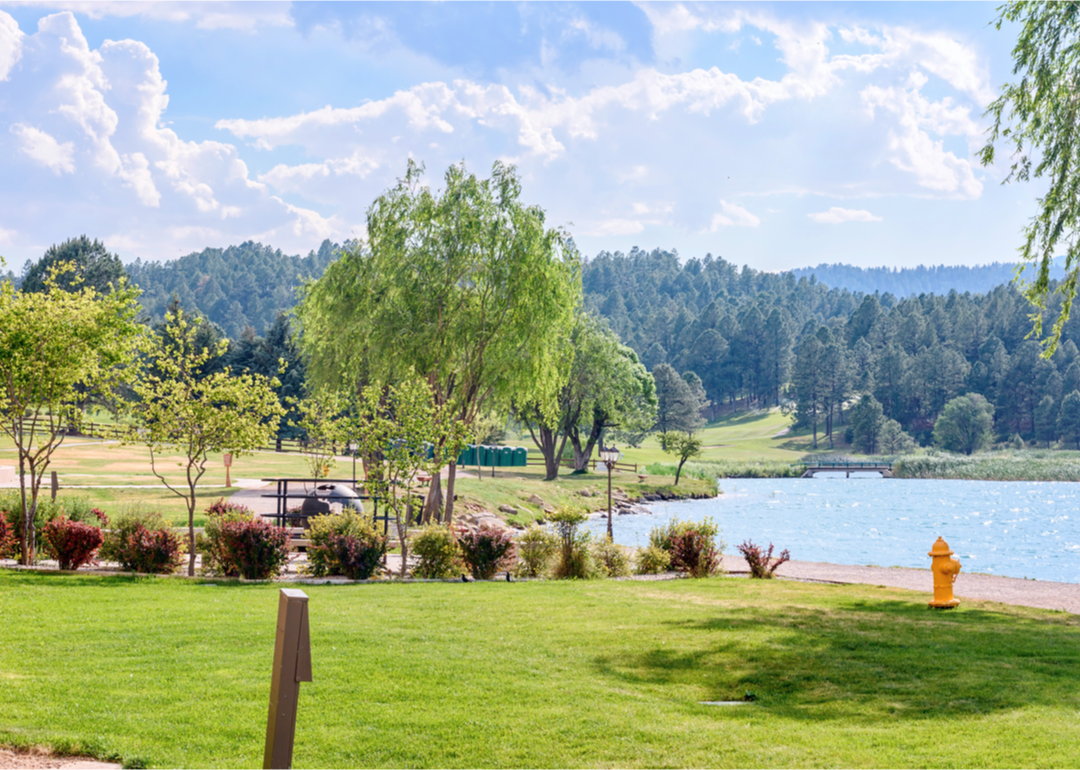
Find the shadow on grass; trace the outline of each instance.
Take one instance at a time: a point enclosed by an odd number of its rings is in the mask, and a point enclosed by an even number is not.
[[[924,605],[898,601],[842,602],[833,609],[788,607],[747,612],[745,608],[720,611],[705,621],[674,621],[663,624],[686,640],[679,650],[656,646],[629,658],[598,658],[593,662],[600,675],[638,686],[686,686],[687,701],[738,700],[752,692],[761,707],[776,715],[805,720],[842,720],[867,724],[889,719],[955,719],[1032,705],[1080,708],[1080,618],[1068,614],[1057,617],[1017,610],[999,612],[965,607],[945,614],[928,610]]]
[[[199,576],[189,578],[182,574],[158,576],[147,575],[84,573],[65,573],[49,570],[26,570],[4,569],[2,573],[7,583],[13,586],[22,585],[35,588],[56,587],[87,589],[105,589],[128,588],[134,585],[162,582],[193,586],[203,585],[235,589],[258,589],[273,585],[273,581],[243,581],[232,579],[210,578]]]

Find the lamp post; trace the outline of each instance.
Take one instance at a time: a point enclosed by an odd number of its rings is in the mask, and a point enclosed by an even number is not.
[[[615,463],[622,455],[615,446],[605,447],[601,446],[600,453],[600,457],[607,467],[608,477],[608,510],[607,535],[609,540],[613,540],[612,519],[612,485],[611,476]]]
[[[351,442],[347,445],[352,455],[352,478],[355,490],[357,485],[356,470],[356,453],[358,448],[358,444],[354,442]]]

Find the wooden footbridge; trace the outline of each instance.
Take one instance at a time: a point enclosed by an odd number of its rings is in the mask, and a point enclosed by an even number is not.
[[[827,472],[844,472],[849,479],[851,472],[873,472],[880,473],[883,478],[893,478],[891,463],[881,462],[861,462],[857,461],[839,462],[826,461],[820,462],[807,461],[797,464],[804,468],[801,478],[812,478],[816,473]]]

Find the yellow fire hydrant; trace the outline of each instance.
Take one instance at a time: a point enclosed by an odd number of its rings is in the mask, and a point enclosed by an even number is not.
[[[934,598],[929,604],[930,608],[950,609],[958,606],[960,602],[953,596],[953,587],[961,567],[960,561],[951,557],[954,553],[943,539],[939,537],[928,554],[932,559]]]

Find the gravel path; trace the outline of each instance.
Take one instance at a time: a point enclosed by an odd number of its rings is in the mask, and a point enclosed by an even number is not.
[[[955,595],[962,600],[966,598],[1062,611],[1080,615],[1080,585],[1074,584],[967,573],[961,571],[954,588]],[[849,584],[866,584],[900,588],[924,592],[929,600],[932,595],[932,575],[929,569],[891,568],[840,565],[825,563],[792,561],[780,566],[776,576],[792,579]],[[740,557],[723,556],[725,569],[733,574],[748,572],[747,563]]]

